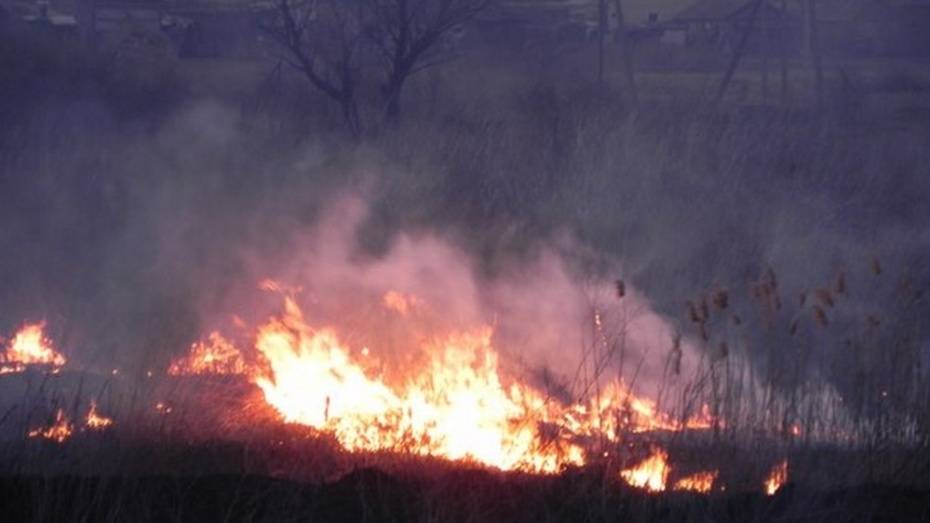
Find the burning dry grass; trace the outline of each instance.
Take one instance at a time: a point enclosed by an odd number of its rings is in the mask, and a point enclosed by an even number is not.
[[[788,461],[784,460],[776,465],[769,473],[763,484],[763,487],[766,494],[770,496],[774,495],[788,482]]]
[[[49,426],[43,428],[39,428],[29,431],[28,437],[33,438],[41,438],[61,443],[68,439],[73,434],[73,426],[60,408],[56,413],[54,423]]]
[[[319,479],[336,477],[359,465],[402,471],[406,461],[413,470],[432,460],[445,466],[529,473],[566,473],[579,469],[603,468],[627,485],[650,492],[686,491],[701,494],[746,488],[774,494],[788,482],[788,459],[773,467],[767,477],[753,480],[754,486],[736,478],[719,459],[684,465],[682,449],[702,439],[747,443],[766,441],[773,453],[811,443],[859,449],[882,431],[879,425],[852,424],[832,391],[807,388],[803,398],[778,394],[770,384],[762,388],[761,403],[752,403],[759,388],[737,397],[727,390],[741,384],[740,344],[719,352],[718,331],[740,301],[719,290],[691,303],[687,316],[712,339],[710,355],[692,378],[707,389],[690,388],[679,418],[665,413],[654,400],[634,395],[622,380],[602,382],[590,388],[592,393],[575,401],[559,400],[503,366],[490,328],[422,337],[419,358],[405,361],[403,372],[392,372],[377,346],[347,344],[337,330],[310,326],[292,290],[276,285],[274,291],[284,294],[284,310],[253,329],[253,346],[238,347],[215,331],[166,368],[167,379],[178,388],[148,394],[147,416],[110,417],[91,402],[82,424],[73,424],[61,408],[47,424],[29,427],[28,438],[62,444],[77,434],[116,430],[159,446],[159,437],[185,438],[208,445],[213,441],[245,441],[263,464],[261,470],[276,476]],[[769,271],[750,295],[770,315],[779,288],[774,272]],[[401,301],[422,310],[415,315],[399,310],[397,295],[380,304],[405,323],[424,313],[428,304],[409,294]],[[672,380],[686,378],[674,361],[684,342],[673,335],[668,370]],[[897,429],[893,445],[907,445],[916,432],[902,440]],[[605,317],[595,314],[595,327],[606,333]],[[765,405],[765,416],[754,418],[753,406]],[[832,309],[841,312],[845,302],[833,297]],[[826,306],[825,298],[815,296],[817,304],[805,304],[810,308]],[[646,458],[630,458],[644,449],[649,449]],[[107,380],[122,380],[122,374],[108,374]],[[235,322],[236,329],[248,329],[241,319]]]
[[[683,491],[690,491],[705,494],[710,492],[719,475],[719,471],[702,471],[682,478],[676,481],[672,490]]]
[[[10,341],[6,351],[0,355],[0,374],[21,372],[28,366],[40,365],[50,368],[53,372],[58,370],[67,363],[65,357],[56,351],[49,340],[44,334],[45,323],[27,324],[18,331]]]
[[[623,383],[607,384],[596,397],[567,406],[513,376],[506,376],[499,364],[499,355],[491,344],[492,331],[486,328],[428,339],[419,349],[425,356],[421,364],[409,364],[400,383],[390,383],[369,362],[376,355],[366,348],[350,350],[333,330],[310,328],[294,298],[287,296],[283,313],[257,329],[253,359],[257,363],[245,372],[262,392],[265,400],[286,422],[303,424],[334,436],[344,449],[357,452],[396,451],[476,463],[497,468],[550,473],[585,464],[587,451],[581,444],[586,440],[617,443],[621,430],[635,432],[708,428],[710,420],[695,416],[683,424],[660,412],[652,401],[634,396]],[[190,354],[172,364],[169,374],[202,375],[203,345],[195,343]],[[240,362],[244,356],[230,345],[226,353]]]
[[[666,490],[666,483],[671,470],[668,464],[668,453],[659,448],[653,448],[650,456],[634,467],[620,471],[620,474],[623,479],[632,486],[637,488],[641,488],[651,492],[662,492]]]

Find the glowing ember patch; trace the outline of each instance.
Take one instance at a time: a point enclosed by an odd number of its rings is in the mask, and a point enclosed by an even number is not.
[[[61,443],[68,439],[71,435],[73,431],[73,427],[60,408],[56,414],[56,419],[54,424],[48,427],[35,429],[29,432],[28,435],[31,438],[38,438],[45,439]]]
[[[186,375],[237,375],[246,373],[246,365],[239,350],[217,332],[212,332],[207,340],[193,344],[189,353],[186,357],[174,361],[168,369],[168,373],[175,376]]]
[[[170,414],[174,410],[170,406],[163,402],[157,402],[155,406],[156,412],[163,415]]]
[[[56,370],[65,365],[66,361],[65,357],[54,350],[51,343],[44,335],[44,322],[35,324],[29,324],[20,329],[13,338],[4,354],[0,355],[0,373],[22,372],[29,365],[47,365],[52,367]]]
[[[666,490],[666,482],[671,469],[668,464],[668,455],[662,448],[654,447],[650,456],[646,459],[634,467],[627,469],[621,471],[620,475],[628,484],[634,487],[644,489],[651,492],[661,492]]]
[[[113,420],[98,413],[96,403],[92,401],[91,406],[86,418],[85,424],[88,429],[95,430],[102,430],[108,428],[114,424]]]
[[[773,468],[764,482],[764,490],[767,495],[774,495],[787,482],[788,476],[788,461],[784,460]]]
[[[719,471],[703,471],[680,479],[673,485],[673,490],[680,491],[692,491],[702,493],[709,493],[719,474]]]
[[[26,366],[18,363],[10,363],[8,364],[4,363],[0,363],[0,375],[7,374],[11,374],[25,372]]]

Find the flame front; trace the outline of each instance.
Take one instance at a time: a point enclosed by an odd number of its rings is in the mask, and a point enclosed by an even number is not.
[[[4,354],[0,354],[0,373],[20,372],[24,370],[27,365],[49,365],[56,371],[66,364],[66,358],[55,350],[51,343],[44,335],[44,322],[26,325],[15,334]]]
[[[678,480],[673,486],[673,490],[680,491],[690,491],[702,493],[709,493],[719,474],[718,470],[699,472],[685,477]]]
[[[774,495],[787,481],[788,477],[788,461],[784,460],[775,466],[770,472],[764,483],[764,490],[768,496]]]
[[[205,342],[194,344],[188,356],[171,364],[169,374],[242,374],[260,389],[266,402],[287,422],[305,425],[333,436],[347,452],[402,452],[474,463],[506,470],[553,473],[570,466],[585,465],[587,451],[601,452],[596,445],[616,445],[624,433],[710,427],[707,411],[682,422],[660,412],[655,402],[635,396],[620,380],[608,383],[575,403],[557,400],[526,381],[504,373],[499,354],[492,345],[493,330],[487,327],[425,335],[415,331],[402,369],[388,368],[369,345],[351,349],[334,329],[310,327],[291,293],[269,279],[261,287],[284,294],[284,311],[256,329],[254,351],[244,354],[214,331]],[[392,321],[417,321],[414,317],[427,311],[415,296],[387,292],[381,303],[396,314]]]
[[[668,464],[668,455],[662,448],[654,447],[650,456],[636,466],[621,471],[620,475],[628,484],[634,487],[644,489],[651,492],[662,492],[666,490],[666,482],[671,469]]]
[[[56,413],[55,423],[47,427],[35,429],[29,432],[28,435],[31,438],[40,438],[62,443],[70,437],[73,431],[73,426],[64,414],[63,410],[59,409]]]
[[[333,434],[344,448],[351,451],[395,450],[475,462],[506,470],[517,469],[552,473],[567,465],[584,463],[581,448],[564,441],[546,444],[538,435],[538,424],[550,420],[547,403],[539,393],[518,384],[504,385],[499,374],[498,357],[490,344],[491,330],[454,335],[425,347],[430,361],[401,386],[391,387],[379,376],[371,377],[330,329],[315,331],[306,325],[301,312],[294,301],[287,298],[284,317],[270,321],[258,331],[257,348],[269,365],[254,378],[267,400],[287,421],[308,425]]]

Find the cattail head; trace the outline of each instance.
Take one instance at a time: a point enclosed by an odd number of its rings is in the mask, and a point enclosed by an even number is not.
[[[672,351],[671,349],[670,360],[672,371],[675,375],[680,375],[681,371],[681,361],[682,357],[681,342],[682,337],[680,333],[676,332],[673,338]]]
[[[841,270],[837,275],[834,284],[834,291],[838,294],[844,294],[846,291],[846,283],[845,272]]]
[[[728,306],[728,291],[725,289],[718,289],[713,296],[713,303],[717,310],[725,310]]]
[[[801,291],[799,295],[799,305],[800,307],[804,307],[807,298],[807,294],[805,291]]]
[[[693,302],[689,300],[687,303],[688,310],[690,321],[693,323],[701,323],[702,321],[697,308]]]
[[[825,288],[815,290],[815,294],[819,302],[824,306],[831,308],[835,305],[834,301],[833,296],[830,290]]]
[[[621,279],[617,279],[615,282],[615,287],[618,298],[622,299],[626,293],[625,282]]]
[[[794,319],[791,323],[789,327],[789,333],[792,337],[796,334],[798,327],[798,319]]]
[[[777,289],[778,285],[777,277],[772,268],[768,268],[766,272],[764,281],[773,289]]]
[[[823,308],[817,305],[813,306],[813,313],[815,321],[822,327],[826,327],[829,323],[828,318]]]

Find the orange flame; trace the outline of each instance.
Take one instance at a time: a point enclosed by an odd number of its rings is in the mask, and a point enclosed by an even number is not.
[[[0,374],[23,371],[27,365],[51,365],[56,371],[66,364],[66,358],[54,350],[50,341],[44,335],[44,322],[26,325],[15,334],[5,354],[0,354]]]
[[[90,410],[87,415],[85,425],[88,429],[95,430],[103,430],[113,425],[113,420],[98,413],[96,404],[95,402],[91,402]]]
[[[420,305],[419,300],[414,296],[409,296],[393,290],[388,292],[382,297],[382,302],[385,308],[394,311],[403,316],[408,314],[412,310]]]
[[[239,350],[217,332],[212,332],[206,340],[192,344],[190,353],[184,358],[175,360],[168,369],[168,373],[175,376],[186,375],[204,375],[213,374],[217,375],[242,374],[246,372],[246,365]]]
[[[710,427],[707,410],[682,422],[660,411],[653,401],[635,396],[621,380],[603,385],[596,395],[575,403],[563,403],[528,384],[504,375],[499,355],[491,343],[493,331],[488,327],[419,338],[415,353],[423,356],[408,363],[401,376],[385,375],[380,360],[367,345],[351,350],[334,330],[309,327],[292,294],[270,279],[262,287],[284,293],[284,312],[257,328],[252,365],[244,365],[243,353],[214,332],[206,342],[193,345],[189,356],[172,364],[169,374],[244,373],[261,391],[265,401],[286,422],[309,426],[333,436],[346,451],[393,451],[467,461],[500,469],[549,473],[586,463],[586,441],[618,441],[623,433]],[[416,298],[389,293],[382,297],[384,304],[399,313],[419,304]],[[168,412],[163,404],[158,410],[162,415]]]
[[[506,470],[514,469],[554,472],[566,465],[584,463],[581,449],[568,443],[545,445],[537,433],[537,422],[546,421],[546,401],[535,391],[517,384],[506,387],[499,376],[497,355],[490,345],[490,329],[455,335],[425,348],[431,357],[425,368],[402,386],[391,388],[380,376],[370,377],[362,366],[353,361],[350,351],[341,345],[334,332],[327,330],[315,331],[305,324],[300,310],[292,299],[286,298],[284,318],[274,319],[260,329],[256,347],[268,363],[268,369],[255,375],[255,382],[263,390],[266,400],[288,421],[307,425],[332,433],[347,450],[400,450],[425,455],[436,455],[455,460],[468,460]]]
[[[68,439],[71,435],[73,431],[72,425],[60,408],[56,414],[56,419],[54,424],[48,427],[35,429],[29,432],[28,435],[31,438],[39,438],[46,439],[61,443]]]
[[[668,464],[668,454],[662,449],[657,447],[653,447],[651,455],[636,466],[621,471],[620,475],[628,484],[634,487],[644,489],[651,492],[662,492],[666,490],[666,482],[671,469]]]
[[[718,470],[699,472],[679,479],[673,486],[673,490],[680,491],[690,491],[702,493],[709,493],[719,474]]]
[[[774,495],[787,481],[788,477],[788,460],[783,460],[772,469],[764,482],[764,490],[768,496]]]

